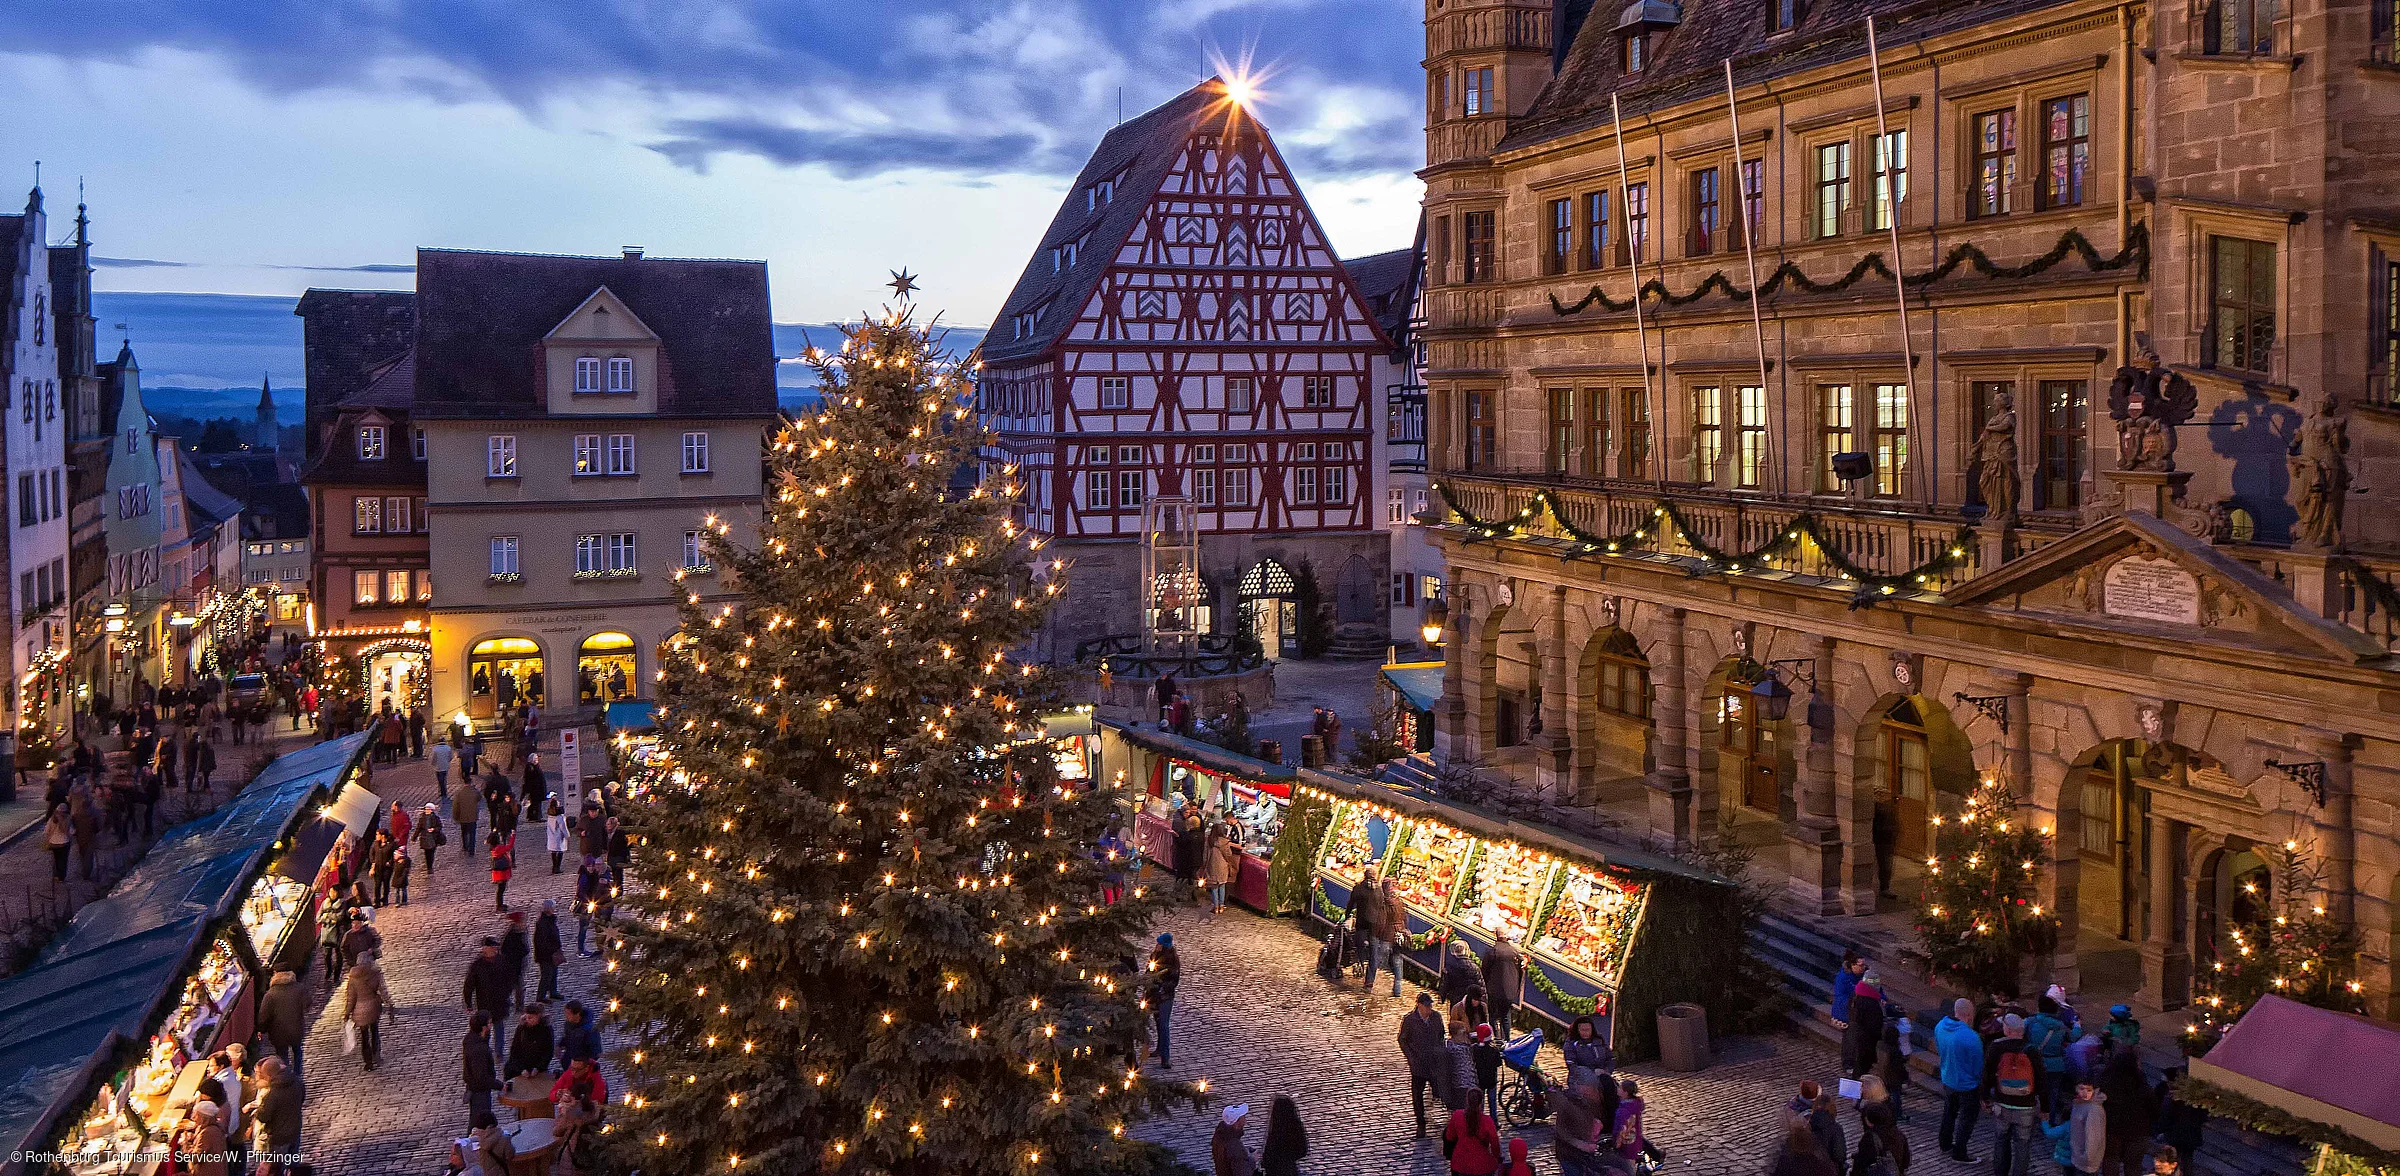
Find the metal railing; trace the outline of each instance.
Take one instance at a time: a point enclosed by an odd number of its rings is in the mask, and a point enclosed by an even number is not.
[[[1188,678],[1235,674],[1263,667],[1266,663],[1262,644],[1254,637],[1235,634],[1201,634],[1190,637],[1188,647],[1145,650],[1141,635],[1124,633],[1083,641],[1074,648],[1074,662],[1107,669],[1112,675],[1135,679],[1153,679],[1169,674]]]

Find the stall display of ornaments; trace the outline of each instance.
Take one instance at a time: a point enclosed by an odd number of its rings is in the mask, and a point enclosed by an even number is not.
[[[239,909],[238,915],[259,960],[272,960],[293,919],[306,909],[310,890],[306,883],[269,874],[255,884]]]
[[[1368,867],[1376,865],[1381,856],[1374,849],[1368,830],[1369,814],[1363,806],[1343,805],[1328,836],[1328,847],[1324,856],[1324,868],[1328,874],[1347,884],[1355,885]]]
[[[1559,893],[1535,946],[1593,976],[1604,985],[1614,986],[1624,965],[1629,944],[1642,912],[1643,886],[1570,865]]]
[[[1449,909],[1452,891],[1460,872],[1477,839],[1463,832],[1423,823],[1413,826],[1393,868],[1394,890],[1406,904],[1435,918]]]
[[[1495,936],[1505,935],[1521,941],[1526,937],[1548,888],[1556,862],[1547,855],[1511,842],[1487,842],[1459,905],[1467,921]]]

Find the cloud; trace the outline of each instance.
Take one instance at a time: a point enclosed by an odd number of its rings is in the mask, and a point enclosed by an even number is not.
[[[99,268],[120,268],[133,269],[156,268],[187,268],[193,263],[141,258],[120,258],[95,255],[89,258],[92,265]]]
[[[263,267],[268,269],[319,272],[370,273],[379,274],[414,274],[417,267],[412,263],[368,263],[364,264],[339,266],[327,265],[284,265],[270,264]]]
[[[250,268],[293,271],[339,273],[413,274],[417,268],[411,263],[369,263],[356,265],[312,265],[260,264]],[[247,268],[238,264],[227,266],[218,264],[154,259],[93,256],[90,262],[97,268],[143,269],[168,268]]]
[[[680,166],[704,171],[710,158],[726,151],[754,155],[782,165],[821,164],[839,176],[853,178],[915,168],[949,171],[1048,173],[1062,164],[1035,134],[914,131],[847,131],[782,125],[749,118],[679,120],[666,129],[675,137],[648,146]]]

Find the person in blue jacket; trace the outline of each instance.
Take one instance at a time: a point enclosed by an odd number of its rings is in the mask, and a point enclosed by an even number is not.
[[[1973,1162],[1969,1147],[1980,1110],[1984,1068],[1984,1043],[1973,1027],[1974,1004],[1964,997],[1954,1002],[1953,1013],[1938,1023],[1934,1036],[1945,1100],[1938,1136],[1939,1148],[1961,1163]]]
[[[2052,997],[2045,995],[2038,999],[2036,1015],[2025,1019],[2026,1038],[2029,1049],[2040,1057],[2044,1072],[2042,1109],[2048,1113],[2056,1113],[2072,1100],[2072,1084],[2067,1081],[2067,1048],[2072,1038],[2066,1022],[2060,1014],[2060,1006]]]
[[[1851,1003],[1856,985],[1867,968],[1867,962],[1855,953],[1845,949],[1842,962],[1832,982],[1831,1019],[1837,1027],[1847,1028]]]

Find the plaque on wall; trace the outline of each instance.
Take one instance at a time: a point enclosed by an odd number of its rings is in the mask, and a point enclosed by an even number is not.
[[[2125,558],[2112,565],[2105,574],[2102,597],[2103,610],[2106,615],[2197,626],[2200,616],[2200,592],[2197,578],[2176,563],[2167,559]]]

